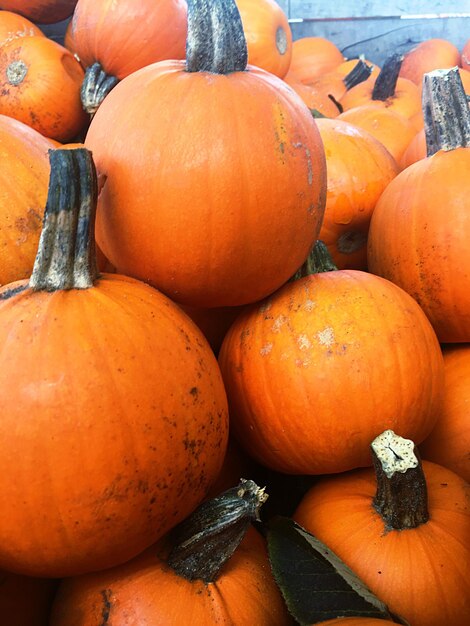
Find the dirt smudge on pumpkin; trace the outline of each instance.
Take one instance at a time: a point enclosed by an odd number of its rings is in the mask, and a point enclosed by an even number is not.
[[[298,337],[297,342],[298,346],[300,350],[307,350],[311,348],[311,343],[307,335],[303,334]]]
[[[323,330],[315,334],[320,344],[327,347],[331,347],[335,342],[334,332],[332,327],[328,327]]]
[[[288,322],[288,318],[287,317],[283,315],[279,315],[274,321],[273,325],[272,326],[272,332],[277,333],[281,331],[282,326],[283,326]]]
[[[42,226],[43,219],[40,213],[31,207],[25,216],[18,217],[15,221],[15,227],[19,234],[17,241],[18,246],[26,241],[29,234],[39,232]]]
[[[270,354],[273,348],[273,344],[271,343],[266,343],[260,350],[260,352],[261,356],[265,356]]]
[[[102,621],[100,626],[106,626],[110,623],[109,621],[110,615],[112,608],[112,601],[111,603],[112,591],[109,589],[104,589],[100,592],[102,599],[103,604],[101,614]]]

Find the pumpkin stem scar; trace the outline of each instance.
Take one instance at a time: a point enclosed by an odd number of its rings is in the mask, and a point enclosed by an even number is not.
[[[11,85],[16,86],[22,83],[28,72],[28,66],[22,60],[13,61],[6,69],[6,73],[8,81]]]

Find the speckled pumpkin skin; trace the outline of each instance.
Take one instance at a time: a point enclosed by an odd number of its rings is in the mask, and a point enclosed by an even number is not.
[[[31,575],[61,577],[110,567],[134,557],[189,514],[205,496],[222,465],[226,447],[228,422],[225,393],[215,357],[198,329],[181,310],[164,296],[140,282],[122,276],[104,275],[91,289],[34,293],[29,290],[13,293],[26,283],[14,283],[0,291],[0,403],[3,411],[0,426],[0,487],[3,513],[0,520],[0,568]]]

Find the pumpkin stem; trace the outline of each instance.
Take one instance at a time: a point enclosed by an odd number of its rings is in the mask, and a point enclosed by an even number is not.
[[[117,77],[105,73],[100,63],[96,62],[86,69],[84,79],[82,83],[80,95],[83,109],[92,116],[95,114],[102,102],[119,81]]]
[[[303,265],[299,269],[293,276],[291,280],[294,281],[313,274],[332,271],[337,271],[337,267],[334,263],[327,247],[322,241],[317,240]]]
[[[98,275],[94,236],[94,226],[97,197],[97,180],[95,168],[90,151],[84,148],[49,150],[49,157],[51,170],[43,225],[37,254],[32,274],[29,283],[30,288],[37,291],[41,290],[52,291],[74,289],[84,289],[92,287]]]
[[[259,510],[268,497],[263,488],[258,487],[253,481],[241,479],[239,485],[204,503],[174,530],[175,543],[168,559],[169,566],[179,575],[190,581],[199,579],[209,583],[216,580],[221,569],[230,558],[242,540],[251,522],[259,519]]]
[[[399,54],[394,54],[387,58],[383,65],[381,70],[378,75],[372,92],[372,100],[385,101],[389,98],[395,95],[396,86],[399,74],[404,57]]]
[[[226,74],[238,71],[245,71],[247,64],[247,47],[241,18],[235,0],[188,0],[188,29],[186,45],[186,68],[188,72],[210,72],[218,74]]]
[[[415,528],[427,522],[429,518],[426,483],[419,456],[413,441],[398,436],[391,430],[387,430],[377,437],[371,444],[374,466],[377,482],[377,489],[373,502],[373,506],[383,519],[388,530],[401,530]]]
[[[452,150],[457,148],[470,146],[470,112],[463,84],[457,67],[449,69],[435,70],[424,75],[423,83],[422,102],[424,115],[427,156],[431,156],[440,150]]]
[[[372,72],[373,66],[366,63],[360,58],[357,63],[349,73],[343,78],[343,82],[347,90],[349,90],[353,87],[367,80]]]

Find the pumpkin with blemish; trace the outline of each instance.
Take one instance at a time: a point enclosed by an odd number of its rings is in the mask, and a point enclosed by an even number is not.
[[[36,36],[43,36],[43,33],[36,25],[26,18],[16,13],[10,11],[2,10],[0,12],[0,47],[12,40],[19,37]]]
[[[42,225],[42,221],[47,192],[49,173],[48,150],[54,147],[54,143],[30,127],[8,116],[0,115],[0,286],[30,276],[33,266]]]
[[[0,484],[3,512],[0,518],[0,568],[30,576],[61,577],[112,567],[137,555],[190,513],[203,500],[220,471],[227,442],[228,417],[226,396],[216,359],[203,335],[178,306],[148,285],[124,276],[97,273],[93,239],[93,228],[97,191],[96,176],[90,153],[84,148],[51,151],[51,178],[42,235],[31,279],[8,284],[0,290],[0,402],[3,410],[0,425]]]
[[[390,282],[358,270],[336,270],[327,257],[325,245],[317,244],[305,268],[306,275],[288,283],[269,298],[249,308],[233,323],[225,338],[218,358],[228,395],[232,431],[243,448],[257,461],[277,471],[294,474],[321,474],[341,472],[370,464],[369,445],[372,438],[386,428],[395,428],[421,442],[431,430],[437,419],[443,393],[443,358],[435,333],[422,310],[408,294]]]
[[[318,233],[324,210],[326,180],[325,157],[315,121],[298,96],[278,77],[246,63],[246,49],[241,22],[234,1],[196,0],[189,3],[188,60],[163,62],[143,68],[120,82],[103,102],[92,121],[84,143],[92,150],[99,172],[108,177],[100,195],[97,217],[97,242],[110,262],[122,273],[145,280],[179,303],[200,307],[236,306],[259,300],[279,287],[304,261]],[[224,25],[213,33],[213,50],[207,35],[213,24]]]

